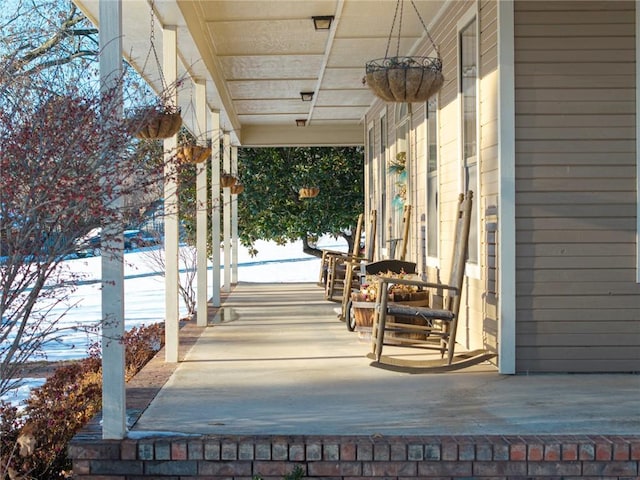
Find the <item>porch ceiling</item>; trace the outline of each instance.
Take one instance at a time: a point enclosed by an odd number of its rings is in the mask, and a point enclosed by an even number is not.
[[[221,111],[222,129],[231,132],[233,144],[249,146],[280,145],[356,145],[364,143],[363,116],[375,98],[362,82],[365,61],[384,56],[396,4],[393,0],[155,0],[153,4],[158,16],[155,25],[156,50],[162,54],[162,26],[176,25],[178,32],[179,73],[206,83],[209,108]],[[156,89],[160,83],[155,61],[145,61],[149,52],[151,0],[122,0],[123,14],[123,53]],[[409,54],[425,33],[408,0],[404,7],[400,53]],[[413,0],[427,26],[443,6],[445,0]],[[186,82],[179,95],[185,121],[190,127],[194,117],[191,82]],[[97,25],[99,0],[74,0]],[[330,30],[314,30],[312,16],[335,16]],[[314,92],[313,101],[303,102],[299,94],[303,92]],[[306,127],[296,127],[296,119],[306,119]],[[396,54],[393,40],[390,54]]]

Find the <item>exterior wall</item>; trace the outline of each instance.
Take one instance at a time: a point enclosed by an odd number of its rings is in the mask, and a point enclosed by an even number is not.
[[[497,321],[494,242],[498,196],[497,127],[497,10],[495,0],[451,2],[430,31],[442,58],[445,83],[438,95],[439,189],[439,258],[436,266],[426,266],[423,243],[426,235],[426,188],[427,180],[425,103],[411,104],[411,122],[409,155],[410,161],[408,202],[413,206],[407,259],[418,263],[418,270],[432,281],[446,281],[449,274],[452,251],[452,241],[458,196],[463,191],[461,157],[461,108],[459,96],[458,22],[471,11],[476,12],[478,19],[479,41],[478,122],[480,189],[474,188],[474,200],[480,213],[479,232],[479,266],[467,269],[457,342],[466,349],[485,348],[492,350],[497,349]],[[397,152],[395,133],[395,104],[387,104],[389,148],[389,158],[394,159]],[[377,118],[383,103],[379,102],[368,114],[365,125]],[[433,52],[429,43],[414,54],[432,56]],[[391,180],[387,174],[388,189]]]
[[[640,370],[640,286],[636,281],[636,249],[635,23],[634,1],[515,1],[516,166],[516,260],[517,274],[516,367],[519,372],[546,371],[603,372]]]

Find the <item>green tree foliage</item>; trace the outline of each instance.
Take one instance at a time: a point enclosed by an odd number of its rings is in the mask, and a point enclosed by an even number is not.
[[[359,147],[292,147],[288,148],[239,148],[238,172],[245,189],[238,197],[238,220],[240,241],[251,248],[256,240],[269,240],[281,243],[302,239],[306,253],[318,255],[320,251],[310,246],[319,236],[327,234],[344,237],[351,246],[351,232],[363,208],[363,149]],[[300,198],[299,189],[303,187],[319,187],[320,191],[316,198]]]

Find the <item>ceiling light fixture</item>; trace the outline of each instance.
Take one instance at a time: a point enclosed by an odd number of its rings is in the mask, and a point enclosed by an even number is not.
[[[312,101],[314,94],[314,92],[312,91],[310,91],[305,92],[300,92],[300,94],[302,101]]]
[[[296,119],[295,122],[296,122],[296,126],[301,127],[307,126],[306,125],[306,119]]]
[[[315,30],[330,30],[331,26],[334,16],[330,15],[325,16],[312,16],[313,21]]]

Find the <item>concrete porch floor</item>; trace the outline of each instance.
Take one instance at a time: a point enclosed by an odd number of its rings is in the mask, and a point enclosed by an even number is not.
[[[365,355],[371,347],[336,319],[335,303],[325,301],[320,288],[314,284],[260,284],[240,283],[225,300],[218,314],[201,334],[132,428],[132,436],[163,432],[208,435],[592,435],[637,435],[640,431],[640,376],[628,374],[557,375],[503,376],[489,363],[450,373],[410,375],[373,368]]]

